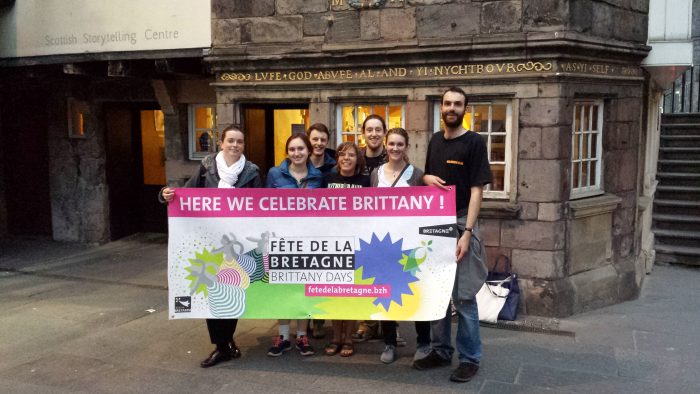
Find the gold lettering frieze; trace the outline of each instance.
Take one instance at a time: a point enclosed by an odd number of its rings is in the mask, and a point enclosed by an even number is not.
[[[378,67],[311,70],[297,70],[226,72],[218,74],[218,81],[223,83],[232,84],[260,83],[264,84],[289,83],[322,83],[345,82],[345,83],[440,80],[478,78],[496,76],[512,77],[538,75],[573,75],[621,77],[642,77],[642,70],[638,67],[580,62],[528,61],[526,62],[510,62],[463,64],[433,65],[402,67]]]

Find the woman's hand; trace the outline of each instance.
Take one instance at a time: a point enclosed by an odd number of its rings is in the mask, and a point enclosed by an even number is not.
[[[424,175],[423,177],[423,181],[426,186],[435,186],[440,188],[444,190],[448,190],[448,187],[444,185],[446,182],[442,179],[441,178],[434,175]]]
[[[167,187],[162,190],[162,196],[165,201],[169,203],[170,202],[173,200],[175,192],[175,190],[171,188]]]

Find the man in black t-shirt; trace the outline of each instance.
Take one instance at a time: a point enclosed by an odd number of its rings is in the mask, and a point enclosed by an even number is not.
[[[435,134],[430,141],[427,153],[424,184],[445,188],[453,184],[456,188],[456,203],[458,222],[460,233],[456,248],[457,272],[453,289],[452,298],[458,317],[458,325],[456,343],[460,364],[450,377],[451,381],[464,382],[471,380],[478,370],[482,351],[479,329],[478,311],[475,296],[486,278],[487,271],[484,261],[483,247],[474,232],[481,204],[484,186],[492,181],[486,145],[482,138],[476,133],[465,129],[462,124],[466,109],[467,101],[466,94],[461,89],[454,87],[448,89],[442,96],[441,113],[445,126],[444,131]],[[451,311],[448,307],[444,318],[432,323],[432,351],[424,358],[414,361],[413,368],[421,370],[450,365],[454,349],[451,345]]]
[[[386,124],[384,120],[380,115],[372,114],[367,117],[363,123],[362,128],[363,135],[365,140],[366,146],[362,151],[364,158],[366,169],[365,173],[369,175],[376,168],[383,164],[386,160],[386,150],[384,146],[384,139],[387,133]]]

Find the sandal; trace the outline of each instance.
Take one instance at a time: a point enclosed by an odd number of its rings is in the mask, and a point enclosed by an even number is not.
[[[324,353],[329,356],[331,356],[335,355],[341,351],[341,344],[336,342],[334,342],[326,345],[324,349]]]
[[[340,356],[343,357],[349,357],[353,355],[354,353],[354,348],[353,344],[343,344],[340,351]]]

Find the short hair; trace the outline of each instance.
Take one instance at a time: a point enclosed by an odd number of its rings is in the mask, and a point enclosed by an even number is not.
[[[328,128],[325,124],[321,123],[315,123],[310,126],[307,130],[306,134],[310,137],[310,133],[314,130],[324,133],[328,136],[329,140],[330,138],[330,134]]]
[[[466,107],[468,103],[468,99],[466,93],[461,88],[454,86],[452,86],[443,92],[441,100],[441,104],[442,104],[444,100],[444,96],[449,92],[457,93],[463,96],[464,98],[464,103],[465,107]]]
[[[385,132],[387,131],[387,129],[385,121],[380,115],[374,114],[370,114],[370,115],[366,117],[362,124],[362,132],[364,133],[365,128],[366,124],[369,120],[376,119],[380,121],[382,125]]]
[[[395,134],[400,136],[404,138],[405,140],[406,146],[408,149],[409,143],[409,137],[407,131],[404,129],[399,127],[397,128],[393,128],[388,131],[386,136],[387,142],[390,135]],[[410,162],[407,154],[405,150],[404,153],[403,158],[406,163],[410,163]],[[388,154],[385,158],[385,162],[389,160],[389,157]]]
[[[338,145],[336,152],[336,168],[339,174],[340,172],[340,154],[352,148],[355,152],[357,159],[354,175],[358,175],[362,170],[365,166],[365,161],[364,156],[361,152],[360,148],[352,141],[347,141]]]
[[[226,133],[230,131],[235,131],[239,132],[243,135],[245,140],[245,134],[241,128],[239,126],[235,125],[231,125],[223,129],[220,135],[220,141],[223,143],[225,139]]]
[[[306,146],[308,150],[310,155],[313,150],[312,145],[307,135],[302,133],[298,133],[290,136],[287,140],[285,146],[285,152],[288,152],[288,147],[289,149],[290,142],[297,138],[302,140]],[[307,160],[308,162],[308,157]]]

